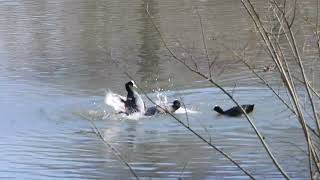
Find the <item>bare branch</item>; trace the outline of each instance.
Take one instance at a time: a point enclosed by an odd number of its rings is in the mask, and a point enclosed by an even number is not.
[[[91,127],[94,131],[96,135],[103,143],[105,145],[112,150],[111,152],[118,157],[121,162],[129,168],[130,172],[134,175],[135,179],[139,180],[139,178],[135,171],[133,169],[130,165],[121,154],[119,151],[108,142],[105,139],[96,126],[92,120],[87,117],[83,115],[78,113],[77,115],[88,121],[91,125]]]
[[[182,50],[186,53],[187,53],[190,59],[193,63],[196,70],[198,70],[198,66],[193,56],[189,50],[183,46],[183,45],[179,39],[176,39],[177,42]],[[194,44],[193,45],[194,47]]]
[[[188,127],[190,127],[189,120],[189,118],[185,104],[181,96],[180,95],[180,99],[185,111],[186,118]]]
[[[255,179],[252,175],[243,168],[234,160],[227,154],[222,150],[216,146],[211,143],[211,142],[207,140],[202,136],[178,118],[171,113],[167,111],[167,110],[162,107],[158,107],[160,108],[166,112],[180,124],[185,128],[191,132],[192,133],[209,146],[211,147],[221,154],[234,164],[236,166],[243,172],[251,179]],[[147,94],[147,93],[142,90],[144,89],[142,89],[136,84],[138,88],[145,96],[148,100],[154,104],[156,104]],[[129,78],[134,80],[134,79],[129,73],[125,72],[123,73]]]
[[[298,96],[296,92],[294,83],[293,83],[291,74],[288,70],[288,66],[279,46],[278,42],[273,42],[266,32],[250,0],[241,0],[242,3],[246,9],[253,21],[268,50],[270,55],[272,59],[275,63],[282,77],[283,81],[286,85],[290,94],[292,100],[297,113],[297,117],[300,123],[304,133],[307,142],[310,155],[309,163],[312,164],[311,161],[313,160],[318,170],[319,170],[316,155],[308,130],[307,125],[304,118]],[[283,18],[283,23],[278,17],[278,21],[282,24],[280,25],[290,33],[285,34],[287,38],[288,42],[293,53],[300,68],[301,74],[303,75],[305,84],[307,81],[304,72],[303,66],[301,62],[301,58],[297,49],[297,44],[296,46],[295,38],[292,32],[291,27],[286,18]],[[305,86],[310,98],[310,91],[308,85]],[[315,119],[318,126],[319,125],[317,116],[315,113]],[[275,3],[275,7],[281,12],[280,8]],[[282,174],[287,178],[290,178],[286,174]],[[310,175],[312,176],[311,172],[312,168],[310,166]],[[312,99],[310,101],[313,107]],[[319,131],[319,127],[317,130]],[[287,70],[286,72],[285,67]]]
[[[192,68],[185,63],[175,55],[174,54],[168,46],[164,39],[163,40],[162,35],[158,28],[155,25],[152,18],[148,11],[146,11],[147,14],[153,25],[156,30],[157,31],[162,43],[172,56],[173,58],[184,65],[187,69],[205,79],[208,79],[210,83],[218,88],[232,100],[241,110],[245,116],[251,126],[258,137],[263,146],[271,159],[281,173],[288,179],[290,179],[289,177],[284,171],[273,155],[263,137],[259,131],[257,129],[254,123],[253,122],[244,110],[236,100],[221,86],[214,81],[213,82],[212,78],[208,77],[200,72]]]
[[[182,177],[187,166],[189,162],[189,160],[185,162],[182,170],[181,171],[180,178],[178,179],[182,179]]]
[[[202,19],[198,10],[197,8],[196,11],[199,19],[200,27],[201,28],[202,40],[204,48],[207,61],[208,67],[208,73],[211,80],[212,75],[210,61],[208,53],[208,51],[206,43],[206,39],[204,34],[204,30],[202,22]]]

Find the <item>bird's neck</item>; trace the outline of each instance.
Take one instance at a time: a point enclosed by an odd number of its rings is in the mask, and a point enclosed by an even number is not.
[[[129,87],[126,87],[127,93],[128,91],[128,97],[130,95],[131,96],[135,95],[134,94],[133,90]]]
[[[127,95],[127,101],[134,102],[136,101],[135,97],[134,92],[133,90],[129,88],[130,89],[127,89],[128,94]]]
[[[171,106],[174,111],[177,111],[175,110],[179,109],[179,107],[175,105],[173,105]]]
[[[226,113],[219,107],[215,107],[215,109],[214,110],[219,113],[222,114]]]

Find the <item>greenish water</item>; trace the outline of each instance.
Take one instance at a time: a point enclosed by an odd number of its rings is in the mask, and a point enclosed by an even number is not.
[[[253,54],[258,51],[257,37],[251,30],[252,25],[240,1],[143,1],[139,0],[125,1],[84,1],[80,0],[60,1],[0,1],[0,100],[1,116],[0,137],[0,179],[127,179],[132,176],[128,170],[117,158],[92,132],[90,123],[76,114],[89,114],[103,133],[105,139],[118,149],[141,178],[161,178],[224,179],[248,179],[243,173],[218,153],[203,143],[169,116],[164,115],[136,120],[128,120],[115,115],[103,119],[103,115],[112,114],[113,110],[104,104],[105,91],[109,89],[120,94],[125,94],[123,84],[129,80],[122,72],[126,71],[133,75],[137,83],[155,99],[152,90],[162,89],[170,101],[182,97],[187,107],[198,112],[189,115],[189,122],[192,128],[207,138],[211,135],[212,142],[231,156],[258,179],[281,179],[281,175],[268,157],[245,118],[227,118],[216,114],[212,109],[217,104],[225,108],[233,106],[232,102],[216,88],[209,87],[205,81],[187,70],[169,57],[160,40],[144,12],[147,4],[165,38],[180,57],[186,56],[176,40],[180,41],[196,57],[200,69],[206,72],[206,58],[203,51],[198,18],[194,11],[197,6],[202,17],[210,56],[214,57],[219,49],[217,44],[210,40],[215,35],[223,37],[227,45],[233,48],[241,48],[248,40],[251,50],[248,55],[261,73],[268,56],[262,54],[257,57]],[[303,136],[298,123],[293,117],[271,92],[256,82],[253,75],[231,57],[230,52],[221,51],[214,70],[215,76],[223,72],[216,80],[227,88],[241,104],[254,103],[256,108],[251,116],[280,163],[293,179],[308,179],[308,164]],[[278,81],[274,72],[267,72],[262,75],[276,85]],[[306,66],[319,68],[319,64],[307,62]],[[261,9],[265,8],[263,3],[255,3]],[[180,119],[186,119],[184,114],[176,114]],[[120,67],[116,66],[113,61],[119,62]],[[151,105],[144,96],[147,106]],[[313,10],[303,9],[309,13]]]

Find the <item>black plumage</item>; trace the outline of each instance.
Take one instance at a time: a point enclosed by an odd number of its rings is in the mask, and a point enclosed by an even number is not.
[[[130,81],[126,83],[125,86],[127,93],[127,97],[125,98],[121,96],[117,95],[113,95],[114,97],[119,99],[119,103],[122,103],[122,105],[119,105],[123,107],[122,110],[119,111],[119,113],[123,113],[128,115],[136,112],[140,112],[144,113],[145,110],[144,103],[141,98],[139,94],[133,90],[133,87],[137,88],[136,87],[136,85],[134,83],[134,81]],[[118,102],[117,100],[116,102]]]
[[[136,99],[134,95],[134,93],[132,89],[135,86],[133,82],[131,81],[130,81],[126,83],[125,86],[127,92],[127,96],[126,100],[122,99],[121,100],[125,105],[126,113],[129,114],[136,112],[139,112],[139,110],[137,106]]]
[[[217,106],[215,106],[213,110],[219,113],[220,114],[228,116],[239,116],[243,114],[243,113],[240,107],[236,106],[233,107],[229,109],[224,111],[221,107]],[[252,112],[254,108],[254,104],[244,104],[246,105],[241,105],[241,106],[245,111],[248,114]]]
[[[162,107],[162,108],[158,106],[153,106],[148,108],[145,113],[145,116],[150,116],[160,113],[173,113],[178,109],[179,109],[181,105],[180,101],[176,100],[174,100],[172,105],[171,105],[167,107]]]

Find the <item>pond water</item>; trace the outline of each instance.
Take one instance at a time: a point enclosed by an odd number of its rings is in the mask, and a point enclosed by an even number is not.
[[[206,72],[206,57],[203,52],[197,9],[203,20],[209,53],[212,58],[220,53],[215,69],[216,80],[227,88],[241,104],[252,103],[256,104],[254,112],[250,116],[264,136],[272,151],[289,176],[296,179],[308,179],[308,164],[303,134],[297,121],[292,115],[270,91],[256,82],[255,78],[245,67],[235,63],[229,52],[216,52],[221,50],[211,39],[217,35],[223,38],[228,46],[235,48],[243,47],[246,40],[253,51],[249,52],[251,58],[256,58],[253,54],[259,51],[254,49],[259,46],[257,37],[252,31],[252,24],[240,2],[236,1],[163,1],[145,0],[119,1],[80,0],[34,1],[0,1],[0,103],[1,113],[0,140],[0,179],[127,179],[133,177],[129,170],[119,161],[118,157],[95,136],[88,121],[78,114],[84,114],[93,119],[106,140],[116,148],[141,178],[165,178],[220,179],[224,178],[237,179],[249,179],[239,169],[167,115],[131,120],[116,115],[106,116],[113,113],[112,109],[104,104],[105,92],[109,89],[120,94],[125,94],[124,83],[129,80],[123,72],[129,72],[140,86],[155,100],[157,95],[152,91],[159,90],[171,100],[182,98],[188,109],[198,112],[189,114],[189,123],[192,128],[202,135],[231,156],[258,179],[278,179],[282,177],[270,160],[245,117],[231,118],[217,115],[212,109],[217,103],[225,109],[234,105],[221,91],[208,85],[206,81],[193,74],[169,57],[150,21],[144,13],[147,5],[161,31],[175,52],[184,57],[181,45],[192,50],[192,54],[198,61],[200,69]],[[258,68],[263,68],[269,56],[263,55],[253,61]],[[263,75],[272,82],[278,83],[275,72],[268,72]],[[175,115],[186,123],[185,113]],[[257,6],[262,9],[267,8],[258,1]],[[309,64],[319,70],[319,64]],[[150,102],[144,97],[147,105],[151,106]]]

